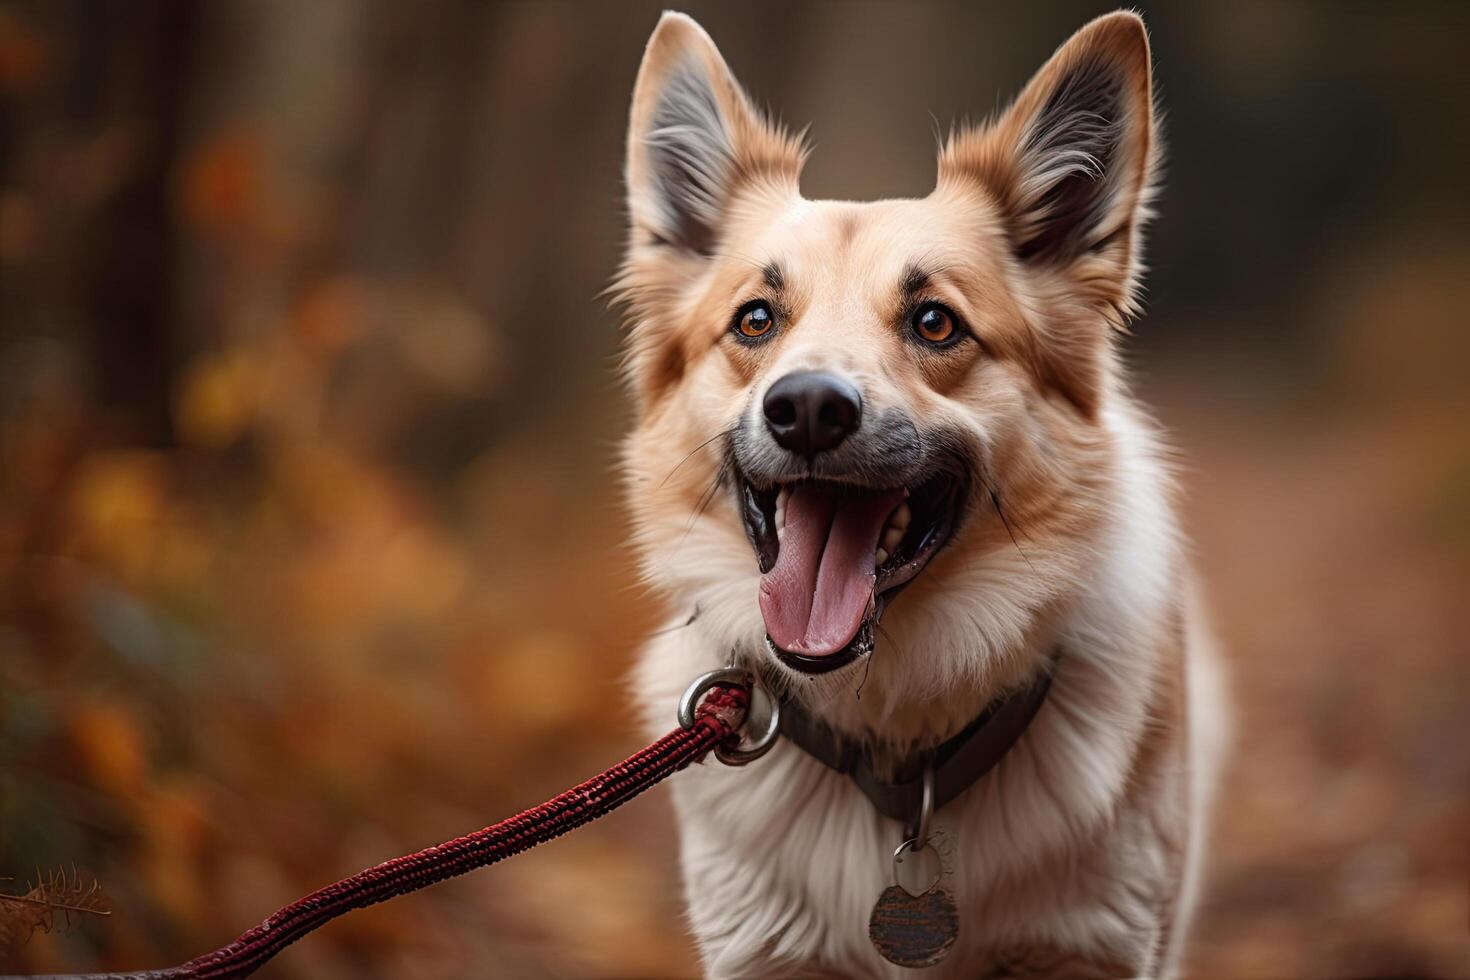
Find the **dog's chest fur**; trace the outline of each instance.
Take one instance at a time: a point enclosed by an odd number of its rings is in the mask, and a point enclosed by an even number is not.
[[[1162,476],[1143,449],[1144,432],[1118,442],[1139,450],[1125,473],[1109,551],[1096,557],[1091,583],[1046,629],[1062,650],[1051,693],[1032,725],[997,768],[935,816],[935,826],[961,917],[961,937],[947,960],[924,976],[1163,976],[1173,971],[1189,909],[1204,801],[1219,738],[1212,665],[1174,537]],[[906,976],[877,955],[867,937],[867,920],[876,897],[891,880],[891,852],[903,836],[901,826],[880,816],[851,782],[784,741],[769,756],[741,770],[708,761],[673,780],[689,921],[710,976]],[[699,673],[724,661],[735,638],[697,623],[659,636],[645,651],[635,678],[651,731],[665,730],[682,686]]]

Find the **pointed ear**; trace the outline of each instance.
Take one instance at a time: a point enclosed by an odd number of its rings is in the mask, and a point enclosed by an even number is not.
[[[765,177],[796,183],[804,154],[799,144],[765,121],[748,101],[711,39],[695,21],[684,15],[666,11],[649,41],[636,83],[630,117],[626,171],[633,249],[650,245],[670,248],[689,256],[709,256],[719,242],[731,200],[746,182]]]
[[[1028,268],[1059,275],[1091,305],[1102,307],[1119,326],[1134,309],[1142,226],[1146,218],[1156,154],[1149,41],[1141,18],[1121,10],[1090,22],[1069,39],[1032,79],[1010,108],[991,126],[952,138],[940,156],[940,183],[978,181],[1000,204],[1015,257]]]

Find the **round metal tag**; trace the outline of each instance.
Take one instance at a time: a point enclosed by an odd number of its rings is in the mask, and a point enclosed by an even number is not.
[[[898,884],[886,888],[879,897],[870,915],[869,936],[876,949],[887,961],[903,967],[918,968],[934,966],[944,960],[958,937],[959,922],[956,904],[947,891],[936,885],[919,895],[912,895]]]
[[[902,842],[893,853],[894,884],[885,889],[878,899],[870,916],[869,937],[880,954],[889,961],[902,967],[919,968],[937,965],[945,958],[957,939],[959,928],[957,907],[951,895],[941,886],[943,871],[939,855],[927,836],[932,782],[926,778],[926,795],[919,822],[919,834]],[[918,891],[912,891],[904,883],[903,875],[906,852],[916,861],[925,855],[932,857],[935,868],[932,878]]]

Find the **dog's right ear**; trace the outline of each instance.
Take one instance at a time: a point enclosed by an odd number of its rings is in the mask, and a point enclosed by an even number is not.
[[[711,39],[696,22],[681,13],[665,12],[647,46],[634,91],[628,136],[626,174],[632,233],[631,249],[651,247],[675,250],[681,259],[709,257],[717,248],[730,204],[744,186],[762,179],[796,182],[804,154],[799,144],[771,125],[751,106]]]
[[[747,99],[708,35],[686,15],[670,12],[663,14],[648,44],[635,87],[630,118],[626,170],[630,231],[624,263],[611,291],[627,305],[631,328],[626,350],[625,369],[640,407],[681,377],[688,360],[707,345],[698,343],[682,328],[698,308],[699,286],[711,270],[738,204],[756,194],[796,195],[805,150],[801,142],[765,120]]]

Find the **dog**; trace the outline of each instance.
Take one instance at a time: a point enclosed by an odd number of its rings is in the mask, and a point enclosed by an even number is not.
[[[1220,678],[1177,518],[1177,488],[1161,432],[1131,394],[1119,352],[1139,305],[1142,248],[1160,155],[1147,31],[1138,15],[1121,11],[1092,20],[1061,46],[1007,109],[983,125],[954,131],[939,151],[937,186],[923,200],[806,201],[798,187],[807,147],[755,108],[704,31],[686,15],[665,13],[649,41],[632,95],[626,164],[629,241],[614,290],[627,312],[624,371],[636,414],[621,457],[641,575],[673,613],[642,651],[632,684],[650,733],[666,731],[685,685],[713,668],[743,668],[781,712],[781,737],[766,756],[740,769],[709,761],[673,781],[688,921],[709,977],[788,976],[955,976],[1167,976],[1177,973],[1198,882],[1212,783],[1226,733]],[[918,854],[933,877],[892,890]]]

